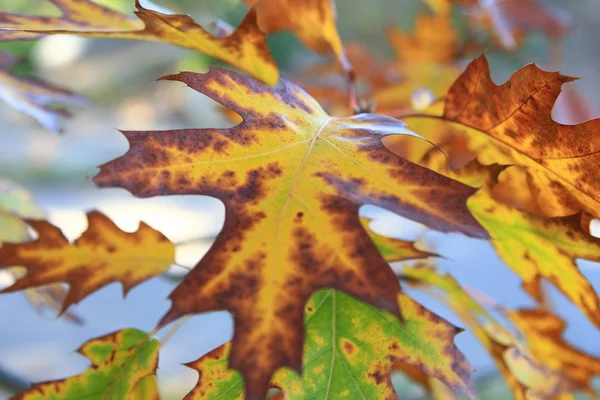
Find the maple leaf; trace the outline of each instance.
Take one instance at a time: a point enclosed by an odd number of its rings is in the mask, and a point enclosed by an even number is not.
[[[336,12],[334,0],[245,0],[247,4],[253,5],[256,10],[259,29],[266,33],[272,33],[284,30],[291,30],[307,47],[320,54],[332,53],[336,56],[338,64],[342,70],[348,75],[352,74],[352,68],[344,52],[344,48],[336,27]]]
[[[11,399],[16,400],[48,400],[71,399],[147,399],[152,400],[152,396],[148,397],[138,397],[146,391],[151,395],[154,391],[151,386],[158,364],[158,341],[149,337],[147,333],[135,329],[128,328],[88,341],[76,351],[90,360],[92,365],[89,369],[79,375],[59,380],[39,383]]]
[[[315,293],[305,306],[306,340],[304,346],[304,364],[302,377],[289,369],[282,369],[275,373],[270,385],[279,388],[288,400],[315,398],[318,394],[328,398],[343,398],[359,392],[365,399],[396,399],[390,376],[392,365],[400,360],[426,374],[439,378],[458,393],[463,393],[475,398],[476,394],[470,376],[473,370],[453,343],[454,337],[460,330],[426,309],[405,295],[399,295],[398,302],[404,313],[404,322],[400,322],[395,316],[382,312],[339,291],[329,289]],[[240,373],[227,369],[227,358],[232,350],[229,343],[186,365],[199,371],[199,380],[196,386],[185,399],[217,399],[227,393],[229,399],[243,399],[244,385]]]
[[[498,86],[492,82],[488,63],[484,55],[470,63],[466,70],[452,86],[446,98],[443,115],[404,116],[404,120],[413,127],[418,125],[421,132],[435,131],[447,126],[454,135],[460,135],[465,140],[472,159],[476,158],[483,165],[499,164],[509,166],[502,174],[510,174],[509,170],[517,168],[527,175],[528,185],[520,188],[512,187],[518,192],[510,196],[532,197],[528,194],[531,190],[542,215],[551,217],[572,215],[582,209],[595,216],[600,216],[600,188],[596,184],[599,172],[588,166],[598,163],[600,144],[596,134],[600,121],[596,119],[575,125],[565,125],[555,122],[551,116],[551,110],[563,84],[574,79],[555,73],[542,71],[534,64],[527,65],[516,72],[506,83]],[[526,192],[523,196],[517,191]],[[436,139],[427,137],[435,143]]]
[[[469,326],[470,331],[491,355],[500,373],[503,377],[517,400],[554,398],[572,391],[578,387],[575,382],[562,371],[549,368],[546,364],[547,359],[540,359],[528,351],[527,347],[516,335],[499,323],[450,275],[442,275],[429,266],[418,265],[413,267],[404,267],[400,275],[403,281],[415,285],[420,288],[434,289],[432,294],[441,299],[463,322]]]
[[[213,36],[187,15],[175,14],[166,14],[142,7],[138,0],[135,1],[137,18],[130,17],[97,4],[89,0],[49,0],[63,12],[61,17],[44,17],[5,13],[0,13],[0,41],[29,40],[36,39],[51,34],[71,34],[88,37],[128,39],[163,42],[198,51],[223,61],[270,85],[275,84],[278,79],[278,70],[268,48],[265,35],[258,29],[255,11],[251,10],[233,33],[224,37]]]
[[[541,278],[546,278],[564,293],[573,303],[577,305],[596,326],[600,326],[600,309],[598,296],[593,287],[578,269],[575,263],[576,257],[600,262],[600,239],[590,236],[581,226],[579,214],[561,218],[548,218],[532,215],[495,201],[488,192],[482,189],[470,198],[467,204],[473,215],[486,229],[491,237],[491,242],[499,255],[522,279],[525,290],[539,302],[543,302],[541,286]]]
[[[185,314],[227,309],[233,312],[235,323],[231,367],[243,371],[249,396],[263,396],[271,374],[279,367],[288,366],[300,371],[303,336],[302,321],[303,305],[314,291],[323,288],[340,289],[373,305],[399,313],[396,299],[400,289],[394,275],[361,225],[358,214],[359,207],[367,203],[383,207],[442,231],[458,231],[478,237],[487,237],[463,204],[473,189],[397,157],[381,144],[382,137],[392,134],[410,134],[400,120],[372,114],[363,114],[347,118],[329,117],[312,98],[292,83],[283,80],[284,89],[274,89],[233,72],[213,67],[207,74],[183,73],[162,78],[182,82],[241,115],[244,122],[230,129],[187,129],[164,131],[123,132],[131,146],[126,154],[101,166],[93,182],[102,187],[121,187],[140,197],[180,194],[213,196],[225,203],[226,213],[224,228],[207,254],[171,294],[172,307],[159,324],[166,324]]]
[[[107,217],[96,211],[87,213],[88,229],[71,245],[58,228],[43,220],[25,220],[40,235],[36,240],[25,243],[5,243],[0,249],[0,268],[18,265],[26,268],[26,275],[11,286],[3,290],[4,293],[55,283],[65,282],[70,286],[64,301],[61,312],[103,286],[116,281],[121,282],[124,294],[140,283],[165,271],[174,263],[175,246],[159,232],[141,222],[137,231],[133,233],[123,232]]]

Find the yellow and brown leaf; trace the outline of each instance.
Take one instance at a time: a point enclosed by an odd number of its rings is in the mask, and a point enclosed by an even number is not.
[[[0,248],[5,243],[21,243],[30,241],[32,238],[26,223],[22,219],[43,218],[44,213],[34,201],[31,193],[24,188],[8,180],[0,178]],[[58,312],[61,308],[67,292],[64,286],[60,284],[54,284],[25,290],[24,294],[34,309],[39,312],[46,307]],[[6,271],[10,276],[10,282],[23,276],[24,272],[22,267],[16,265]],[[60,315],[64,318],[76,323],[80,324],[84,321],[77,315],[68,311]]]
[[[153,41],[168,43],[198,51],[223,61],[270,85],[276,84],[279,72],[268,48],[265,34],[261,32],[257,24],[255,10],[251,10],[233,33],[224,37],[214,36],[199,25],[189,16],[180,14],[166,14],[145,8],[136,0],[135,2],[137,18],[128,16],[95,3],[90,0],[50,0],[61,10],[62,15],[58,17],[33,16],[0,12],[0,41],[31,40],[51,34],[73,34],[78,36]]]
[[[36,240],[24,243],[4,243],[0,249],[0,267],[23,266],[26,271],[25,276],[18,280],[11,286],[2,291],[6,293],[54,283],[67,283],[69,288],[62,307],[62,311],[98,289],[113,282],[121,282],[124,294],[140,283],[164,272],[174,263],[175,247],[164,235],[141,222],[137,231],[132,233],[122,231],[107,217],[95,210],[87,214],[89,228],[71,245],[58,228],[43,220],[26,220],[28,225],[39,234]]]
[[[322,288],[340,289],[373,305],[399,314],[396,298],[400,290],[397,279],[363,228],[358,215],[359,206],[367,203],[383,207],[441,231],[457,231],[479,237],[488,237],[467,210],[465,204],[473,189],[397,157],[383,146],[381,139],[390,134],[409,134],[401,121],[371,113],[345,118],[329,117],[317,102],[295,85],[284,81],[284,89],[274,89],[230,71],[213,68],[206,74],[183,73],[164,78],[183,82],[241,115],[244,121],[231,129],[186,129],[166,131],[124,132],[131,147],[125,155],[102,166],[93,182],[102,187],[122,187],[141,197],[178,194],[214,196],[226,204],[225,226],[211,249],[171,295],[172,307],[160,324],[168,323],[185,314],[227,309],[234,313],[235,329],[230,366],[243,371],[249,395],[263,396],[272,373],[279,367],[287,366],[300,371],[303,336],[301,311],[312,292]]]

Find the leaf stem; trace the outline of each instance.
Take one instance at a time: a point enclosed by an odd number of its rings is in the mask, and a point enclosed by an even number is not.
[[[175,334],[191,317],[191,315],[185,315],[175,322],[172,326],[165,334],[160,341],[160,347],[164,347],[164,346]],[[154,329],[157,330],[161,329],[158,327]]]

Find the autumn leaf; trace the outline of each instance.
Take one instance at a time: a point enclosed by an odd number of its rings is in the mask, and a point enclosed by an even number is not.
[[[312,98],[292,83],[284,81],[282,89],[274,89],[230,71],[213,68],[206,74],[182,73],[162,79],[181,81],[241,115],[244,122],[230,129],[187,129],[167,131],[123,132],[131,146],[125,155],[102,166],[93,182],[102,187],[123,187],[139,197],[176,194],[207,195],[221,199],[226,209],[224,228],[207,254],[171,294],[172,308],[162,319],[161,326],[183,315],[225,309],[234,313],[235,329],[230,367],[243,371],[248,396],[263,396],[272,373],[284,365],[300,371],[303,336],[302,321],[303,306],[313,292],[322,288],[336,288],[378,307],[399,313],[396,299],[400,289],[394,274],[379,253],[360,223],[357,209],[366,203],[383,207],[442,231],[458,231],[478,237],[487,237],[468,212],[464,203],[472,189],[395,156],[381,144],[382,137],[392,134],[410,134],[401,121],[371,113],[345,118],[329,117]]]
[[[31,388],[13,398],[13,400],[36,400],[95,399],[106,399],[123,400],[134,399],[151,384],[158,365],[158,341],[149,337],[147,333],[135,329],[129,328],[105,336],[90,340],[78,349],[79,353],[90,360],[92,366],[87,370],[79,375],[60,380],[38,383]],[[145,400],[153,397],[144,397]],[[137,387],[144,384],[143,388]]]
[[[492,357],[500,373],[510,388],[516,400],[547,399],[567,394],[577,388],[572,379],[561,370],[555,370],[548,367],[545,359],[539,359],[529,352],[525,344],[520,341],[515,334],[501,324],[480,304],[450,275],[442,275],[430,267],[418,265],[414,267],[405,266],[400,274],[403,281],[414,284],[438,297],[469,327],[470,331],[484,347]]]
[[[579,214],[561,218],[545,218],[526,213],[493,200],[488,192],[482,189],[468,200],[468,205],[474,216],[486,229],[491,237],[491,242],[499,255],[509,267],[522,278],[524,289],[539,302],[543,302],[541,279],[545,278],[563,292],[573,303],[577,305],[594,324],[600,327],[600,309],[598,296],[593,287],[576,266],[575,259],[579,258],[600,261],[600,239],[590,236],[581,226]]]
[[[574,387],[581,390],[586,390],[595,397],[595,392],[591,386],[591,380],[600,373],[600,359],[587,354],[566,342],[563,337],[566,326],[564,321],[547,311],[541,310],[524,309],[513,311],[507,311],[507,318],[515,325],[523,335],[531,352],[537,359],[542,360],[543,364],[568,376]]]
[[[63,12],[61,17],[44,17],[5,13],[0,13],[0,41],[31,40],[51,34],[71,34],[88,37],[141,40],[163,42],[198,51],[223,61],[270,85],[276,84],[278,77],[278,70],[268,48],[265,35],[258,28],[254,10],[250,11],[235,31],[230,35],[223,37],[214,36],[199,25],[190,16],[178,14],[166,14],[142,7],[138,0],[135,1],[137,18],[130,17],[97,4],[89,0],[50,0]]]
[[[27,242],[32,239],[27,226],[21,218],[42,218],[44,214],[34,201],[32,195],[24,188],[6,179],[0,179],[0,248],[4,242],[17,243]],[[41,312],[44,308],[50,308],[57,312],[61,309],[67,290],[60,284],[53,284],[42,287],[27,289],[24,294],[31,305],[37,312]],[[8,274],[9,283],[24,276],[23,268],[16,265],[1,273]],[[83,320],[78,315],[71,312],[65,312],[60,316],[77,324],[82,324]]]
[[[414,30],[409,33],[404,32],[394,27],[387,29],[387,38],[393,50],[396,60],[412,64],[434,63],[441,64],[450,64],[454,62],[460,53],[460,39],[457,31],[453,24],[451,15],[443,13],[431,15],[422,13],[417,15]]]
[[[394,262],[411,260],[437,256],[438,255],[417,249],[414,242],[405,240],[395,239],[376,233],[370,227],[371,220],[361,217],[360,220],[363,227],[367,232],[381,255],[387,262]]]
[[[371,95],[376,99],[378,112],[392,116],[403,115],[412,112],[421,112],[436,100],[445,96],[450,87],[459,75],[459,70],[454,64],[462,52],[462,45],[450,14],[441,13],[436,15],[419,14],[415,22],[415,29],[411,32],[404,32],[394,27],[388,28],[386,34],[394,54],[394,63],[397,73],[403,78],[398,82],[378,88]]]
[[[175,249],[174,245],[160,233],[142,222],[136,232],[130,233],[122,231],[107,217],[96,211],[87,213],[88,229],[71,245],[58,228],[43,220],[27,220],[27,224],[37,232],[38,236],[36,240],[25,243],[4,243],[0,250],[0,267],[23,266],[26,270],[26,275],[1,292],[6,293],[49,284],[63,282],[70,285],[61,312],[98,289],[112,282],[121,282],[124,294],[140,283],[165,271],[174,263]]]
[[[346,74],[351,74],[352,68],[346,56],[336,25],[336,12],[334,0],[245,0],[246,4],[253,5],[256,10],[258,25],[261,30],[267,34],[287,30],[292,32],[308,47],[314,51],[321,54],[331,53],[335,55],[339,66]]]
[[[510,170],[517,169],[527,176],[528,185],[519,188],[513,185],[515,192],[511,196],[534,199],[542,215],[551,217],[572,215],[582,209],[595,216],[600,216],[600,188],[596,184],[598,172],[588,166],[597,163],[600,142],[596,139],[599,119],[576,125],[562,125],[552,120],[551,111],[563,83],[574,80],[559,74],[543,71],[533,64],[525,66],[514,74],[505,84],[498,86],[492,82],[487,61],[482,55],[470,63],[466,70],[452,86],[446,98],[443,116],[425,115],[403,118],[411,126],[419,126],[419,132],[437,131],[446,126],[455,134],[465,139],[472,159],[476,158],[483,165],[499,164],[509,166],[502,174],[513,174]]]
[[[460,331],[405,295],[398,296],[399,305],[403,311],[405,320],[401,322],[394,316],[367,305],[339,291],[329,289],[316,292],[306,304],[304,315],[306,332],[302,378],[291,369],[282,369],[275,373],[270,386],[280,388],[286,400],[297,400],[316,398],[342,398],[360,394],[367,399],[381,399],[396,398],[390,377],[391,366],[400,360],[426,374],[439,378],[458,393],[464,393],[475,399],[476,395],[470,377],[472,369],[454,344],[454,336]],[[199,383],[185,399],[243,399],[244,384],[240,373],[227,369],[227,360],[232,346],[228,343],[188,365],[199,372]]]

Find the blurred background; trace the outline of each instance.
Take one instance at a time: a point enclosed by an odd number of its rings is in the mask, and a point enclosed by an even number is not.
[[[178,196],[139,200],[120,189],[96,189],[89,180],[97,171],[95,167],[126,152],[127,142],[116,129],[135,130],[232,126],[214,102],[174,82],[154,82],[160,76],[184,70],[202,72],[218,62],[201,54],[161,43],[53,36],[34,42],[0,43],[0,50],[17,55],[20,59],[10,70],[16,74],[32,74],[84,96],[91,101],[86,107],[70,107],[73,116],[65,120],[62,134],[51,133],[32,118],[0,101],[0,176],[27,188],[42,211],[73,240],[87,227],[83,211],[99,209],[110,217],[124,230],[135,230],[140,219],[162,232],[174,242],[187,242],[178,249],[178,263],[192,267],[206,251],[223,224],[224,208],[218,200],[199,196]],[[0,295],[0,400],[31,382],[56,379],[79,373],[87,367],[88,361],[73,351],[87,340],[128,326],[150,331],[169,306],[165,299],[184,270],[174,267],[169,277],[159,277],[137,287],[123,301],[119,285],[113,284],[92,295],[70,310],[82,319],[81,324],[55,317],[53,312],[36,313],[21,293]],[[600,117],[600,5],[597,0],[545,1],[561,8],[571,23],[569,31],[562,39],[562,55],[553,57],[551,42],[543,33],[530,33],[516,52],[508,53],[490,48],[487,52],[495,82],[501,83],[524,64],[536,61],[538,66],[585,78],[573,83],[592,114]],[[534,305],[530,298],[520,289],[520,280],[496,257],[490,244],[458,236],[425,232],[420,226],[369,205],[360,211],[372,218],[374,231],[403,239],[422,238],[448,259],[439,262],[442,269],[451,272],[461,283],[473,287],[509,307]],[[192,317],[161,350],[159,375],[165,399],[180,399],[195,385],[197,373],[180,365],[195,359],[232,338],[232,320],[226,311]],[[419,0],[337,0],[338,25],[343,41],[361,43],[383,61],[393,56],[384,31],[391,25],[407,32],[413,30],[417,13],[427,12],[427,6]],[[202,25],[209,28],[218,18],[237,25],[247,9],[236,0],[155,0],[156,5],[193,16]],[[510,399],[502,380],[496,376],[492,360],[467,331],[457,337],[458,345],[478,371],[475,375],[483,399]],[[296,78],[304,68],[331,60],[308,51],[288,32],[271,36],[269,43],[284,77]],[[569,322],[566,339],[600,357],[600,333],[556,290],[549,290],[559,313]],[[56,9],[45,0],[0,0],[0,10],[40,15],[56,15]],[[422,399],[423,393],[399,377],[394,377],[401,398]],[[415,298],[459,326],[461,322],[439,304],[415,292]],[[582,271],[598,289],[600,282],[600,267],[590,262],[578,262]],[[96,0],[101,4],[132,14],[133,0]],[[0,287],[11,285],[12,277],[0,271]]]

